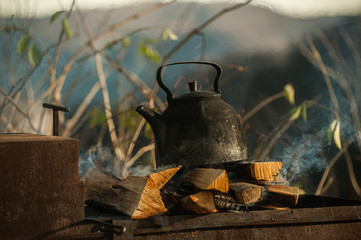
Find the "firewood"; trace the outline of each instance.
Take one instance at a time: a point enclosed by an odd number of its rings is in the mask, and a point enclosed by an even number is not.
[[[219,191],[213,191],[214,201],[217,209],[224,210],[240,211],[244,211],[247,210],[247,206],[241,203],[236,201],[229,193],[224,193]]]
[[[289,205],[294,206],[297,204],[299,196],[299,189],[300,188],[283,185],[267,185],[269,186],[265,186],[266,192],[266,199],[269,203],[270,202]]]
[[[183,198],[179,201],[180,206],[185,210],[195,213],[201,214],[218,212],[215,205],[213,193],[209,191],[202,191],[195,194],[187,196]]]
[[[240,182],[236,183],[231,183],[230,186],[230,193],[235,199],[236,200],[241,203],[248,204],[258,202],[262,200],[264,192],[264,187],[257,185],[243,182]]]
[[[285,185],[286,183],[282,175],[280,174],[278,174],[274,179],[270,181],[262,180],[257,181],[255,180],[249,180],[248,182],[253,184],[265,186],[266,185]],[[245,181],[247,181],[246,179]]]
[[[240,164],[237,168],[238,173],[236,174],[239,176],[243,179],[247,179],[259,181],[274,181],[280,173],[280,170],[283,164],[282,162],[252,162],[250,163],[246,163]]]
[[[225,170],[223,169],[201,168],[197,168],[195,169],[194,169],[190,172],[184,177],[184,181],[192,184],[197,188],[201,190],[215,190],[223,192],[228,192],[229,190],[229,182],[227,174]]]
[[[150,178],[138,176],[129,176],[125,179],[121,180],[109,174],[104,173],[97,169],[93,169],[85,178],[85,200],[92,200],[101,204],[112,207],[117,210],[129,216],[133,219],[139,219],[148,217],[158,215],[167,211],[162,200],[160,191]]]
[[[149,174],[147,178],[151,179],[158,189],[160,189],[176,174],[178,170],[182,169],[182,165],[179,166],[174,168],[170,168],[159,172]]]

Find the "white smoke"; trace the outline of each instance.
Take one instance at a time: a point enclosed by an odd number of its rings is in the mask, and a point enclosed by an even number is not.
[[[324,131],[320,131],[316,136],[312,134],[305,134],[297,141],[292,141],[290,147],[284,148],[280,156],[283,162],[282,172],[281,174],[284,178],[287,183],[291,184],[299,180],[300,178],[308,176],[315,172],[320,172],[327,166],[327,162],[324,156],[323,157],[320,153],[324,147],[324,140],[327,136],[323,136]]]

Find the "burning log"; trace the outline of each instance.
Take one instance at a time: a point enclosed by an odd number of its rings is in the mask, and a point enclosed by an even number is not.
[[[195,213],[201,214],[218,212],[215,205],[213,193],[209,191],[202,191],[195,194],[187,196],[183,198],[179,201],[180,206],[185,210]]]
[[[109,206],[129,216],[133,219],[140,219],[161,214],[167,211],[167,210],[162,200],[160,189],[180,168],[181,166],[174,169],[168,169],[161,172],[155,173],[148,177],[134,176],[129,176],[125,179],[121,180],[109,173],[105,173],[98,169],[93,170],[85,177],[85,200],[92,200],[106,206]]]
[[[299,196],[299,189],[300,188],[283,185],[267,185],[269,186],[265,186],[266,192],[266,201],[281,204],[285,204],[290,206],[294,206],[297,204]]]
[[[237,171],[237,175],[239,175],[242,179],[260,181],[273,181],[277,180],[277,176],[279,176],[281,167],[282,167],[283,163],[281,162],[253,162],[249,163],[244,163],[239,165]]]
[[[237,182],[239,183],[231,183],[230,186],[230,193],[234,198],[236,200],[241,203],[246,204],[254,203],[257,202],[262,201],[264,193],[265,190],[263,186],[242,182]]]
[[[195,169],[194,169],[190,172],[184,177],[184,182],[187,182],[192,184],[197,188],[201,190],[215,190],[227,193],[229,190],[229,182],[228,177],[226,171],[222,169],[202,168],[197,168]]]

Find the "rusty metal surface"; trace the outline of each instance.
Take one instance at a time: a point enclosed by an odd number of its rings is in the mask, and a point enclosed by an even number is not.
[[[50,136],[43,136],[28,134],[0,134],[0,203],[0,239],[14,239],[31,238],[36,237],[82,220],[84,219],[84,200],[83,185],[78,178],[78,141],[75,139]]]
[[[137,235],[160,233],[176,231],[183,231],[209,229],[218,229],[241,227],[264,227],[270,225],[289,225],[312,224],[327,224],[337,222],[359,221],[361,224],[361,206],[354,206],[350,207],[324,207],[326,208],[279,210],[262,210],[256,211],[235,213],[233,212],[227,212],[205,215],[172,216],[166,217],[155,217],[151,219],[147,219],[140,221],[134,222],[134,234]]]
[[[243,227],[237,228],[215,229],[206,229],[177,232],[173,232],[157,234],[139,235],[133,239],[138,240],[144,239],[151,240],[183,240],[187,239],[208,240],[232,239],[239,240],[239,239],[246,240],[256,240],[265,239],[269,240],[300,239],[316,239],[320,240],[339,239],[361,239],[361,235],[360,231],[361,227],[361,222],[352,222],[350,223],[339,223],[317,224],[291,225],[285,225],[258,227]]]
[[[175,240],[180,239],[316,239],[361,239],[361,202],[311,196],[301,198],[300,207],[287,210],[255,210],[247,212],[223,212],[205,215],[189,215],[167,216],[160,216],[133,222],[134,239],[171,239]]]
[[[104,218],[92,219],[86,218],[82,221],[62,227],[62,228],[49,232],[37,237],[36,239],[49,239],[53,240],[68,239],[100,239],[107,240],[105,239],[122,240],[133,240],[132,221],[129,217],[116,217],[114,218]]]
[[[119,233],[115,232],[113,235],[113,239],[116,240],[133,240],[134,238],[133,225],[133,221],[129,218],[122,218],[124,219],[118,218],[118,219],[116,218],[112,220],[113,224],[125,226],[125,230],[123,233]]]
[[[160,216],[139,220],[132,220],[126,216],[120,216],[111,212],[103,213],[90,208],[86,211],[87,219],[92,216],[92,221],[84,221],[56,232],[52,235],[48,235],[46,239],[112,239],[119,240],[146,239],[153,240],[170,239],[174,240],[195,239],[306,239],[361,239],[361,202],[313,196],[301,197],[301,203],[297,208],[286,210],[254,210],[247,212],[223,212],[204,215],[178,215]],[[119,226],[124,226],[127,230],[119,233]],[[99,217],[106,214],[108,217]],[[100,222],[108,222],[103,224]]]

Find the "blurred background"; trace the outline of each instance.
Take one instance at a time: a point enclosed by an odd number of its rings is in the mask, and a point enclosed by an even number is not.
[[[52,135],[52,112],[42,107],[43,101],[71,108],[70,112],[60,114],[60,135],[79,139],[79,169],[81,174],[94,164],[102,165],[120,176],[126,174],[141,174],[155,168],[153,135],[149,126],[135,110],[138,105],[145,104],[161,114],[167,107],[166,94],[156,86],[156,71],[159,66],[168,62],[201,60],[217,62],[224,70],[220,83],[222,98],[240,114],[246,136],[249,161],[280,161],[284,162],[282,175],[289,184],[300,187],[305,193],[361,200],[361,123],[360,119],[361,75],[361,17],[361,2],[357,0],[322,0],[292,1],[288,0],[222,1],[167,1],[27,0],[8,1],[0,0],[0,132],[5,133],[21,132]],[[163,81],[177,97],[187,91],[185,82],[197,79],[200,89],[210,90],[213,82],[214,72],[183,65],[167,69]]]

